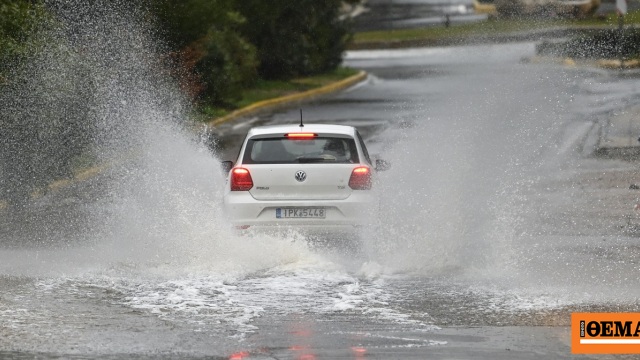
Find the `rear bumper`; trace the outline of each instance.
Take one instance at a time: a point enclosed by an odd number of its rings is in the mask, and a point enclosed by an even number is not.
[[[270,201],[256,200],[246,190],[236,192],[228,192],[224,198],[224,205],[225,213],[229,221],[235,226],[276,230],[291,228],[316,232],[321,230],[332,231],[346,231],[369,224],[376,218],[377,208],[373,194],[369,191],[354,191],[347,199],[339,200],[302,200]],[[317,207],[324,208],[326,213],[324,218],[293,218],[285,219],[276,217],[276,208],[296,208],[298,207]]]

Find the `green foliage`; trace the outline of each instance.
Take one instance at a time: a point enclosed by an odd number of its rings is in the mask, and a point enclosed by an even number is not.
[[[196,99],[221,105],[232,103],[237,99],[242,90],[254,84],[258,76],[268,79],[283,79],[319,73],[336,68],[341,62],[349,35],[347,24],[339,19],[339,10],[343,0],[269,0],[151,0],[153,10],[159,20],[159,28],[177,55],[179,69],[186,70],[181,73],[183,85]]]
[[[159,27],[166,37],[175,47],[180,48],[184,47],[195,41],[200,39],[207,35],[212,27],[219,29],[232,29],[243,21],[242,17],[237,13],[233,11],[233,6],[234,0],[152,0],[152,9],[159,21]]]
[[[7,64],[13,59],[19,56],[24,56],[28,50],[33,40],[33,35],[36,31],[40,23],[47,17],[47,13],[41,3],[22,0],[0,0],[0,74],[7,71]]]
[[[253,84],[257,76],[257,63],[255,47],[242,37],[237,29],[245,20],[233,7],[234,0],[155,0],[153,8],[159,20],[160,29],[169,43],[174,49],[181,74],[188,73],[182,77],[184,87],[197,100],[219,104],[224,104],[238,97],[242,89]]]
[[[234,110],[262,101],[293,94],[324,86],[344,79],[357,74],[359,71],[349,68],[338,67],[337,69],[329,72],[302,78],[296,78],[288,80],[259,80],[251,87],[243,90],[240,98],[222,106],[203,106],[202,111],[205,116],[200,120],[204,121],[208,121],[212,118],[226,115]]]
[[[202,98],[210,102],[222,104],[235,100],[240,96],[242,89],[250,86],[255,82],[257,75],[257,64],[255,48],[236,33],[228,30],[219,31],[212,27],[206,36],[194,46],[201,48],[202,57],[196,64],[195,68],[203,83]]]
[[[339,18],[339,9],[342,4],[342,0],[299,0],[295,1],[285,0],[240,0],[236,5],[242,15],[247,19],[242,26],[242,33],[257,47],[260,64],[258,73],[263,77],[269,79],[288,78],[317,73],[333,69],[339,65],[349,36],[348,24]]]

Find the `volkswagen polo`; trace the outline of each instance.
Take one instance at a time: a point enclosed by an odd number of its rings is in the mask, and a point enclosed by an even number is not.
[[[280,230],[290,228],[306,231],[321,232],[348,231],[374,221],[376,207],[372,189],[375,170],[383,170],[388,166],[383,160],[377,160],[374,166],[361,135],[352,126],[317,124],[301,124],[255,127],[249,131],[242,145],[236,162],[226,161],[222,165],[227,175],[224,196],[224,209],[233,225],[240,229]]]

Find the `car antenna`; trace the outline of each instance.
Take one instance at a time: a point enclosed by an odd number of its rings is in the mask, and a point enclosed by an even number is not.
[[[302,109],[300,109],[300,126],[301,128],[304,127],[302,116]]]

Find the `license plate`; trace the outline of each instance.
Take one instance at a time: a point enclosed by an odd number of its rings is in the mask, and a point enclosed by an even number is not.
[[[326,215],[326,212],[325,208],[298,207],[297,207],[293,208],[276,208],[276,218],[319,218],[324,219]]]

